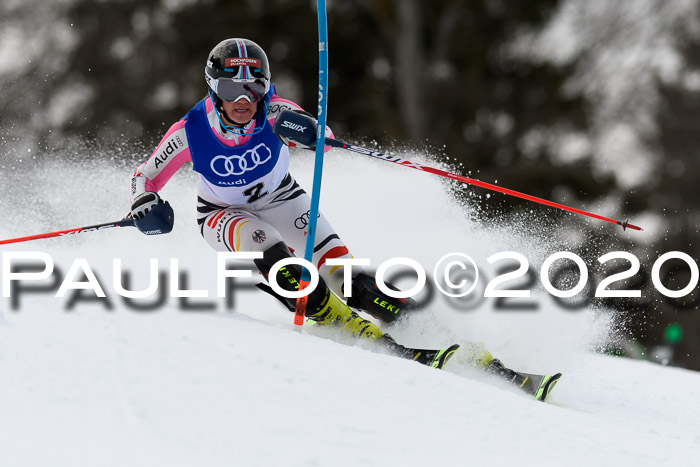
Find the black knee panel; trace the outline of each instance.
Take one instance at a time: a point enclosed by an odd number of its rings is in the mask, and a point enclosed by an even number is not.
[[[283,259],[289,258],[293,256],[287,246],[284,242],[279,242],[263,252],[263,258],[253,260],[259,270],[269,282],[269,274],[274,264]],[[279,269],[276,275],[276,281],[279,286],[286,291],[293,292],[299,290],[302,272],[302,267],[297,264],[290,264]],[[325,301],[329,292],[324,280],[319,277],[319,282],[315,290],[308,296],[307,307],[308,310],[315,310],[321,306]],[[296,306],[296,299],[283,297],[277,294],[269,287],[259,286],[260,289],[274,296],[284,303],[292,312]]]
[[[410,298],[403,299],[390,297],[381,291],[376,285],[376,280],[363,272],[353,278],[352,289],[352,296],[347,300],[347,304],[352,307],[362,310],[374,317],[386,322],[394,321],[406,311],[417,308],[416,302]],[[389,284],[386,284],[389,289],[400,290]]]

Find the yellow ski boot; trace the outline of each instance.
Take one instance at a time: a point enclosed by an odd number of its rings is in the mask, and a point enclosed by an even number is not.
[[[412,360],[427,366],[440,369],[445,365],[460,346],[455,344],[447,349],[432,350],[408,348],[399,344],[388,334],[383,333],[375,324],[362,318],[329,290],[324,300],[316,312],[308,317],[319,325],[336,327],[353,336],[377,342],[400,357]]]
[[[363,319],[328,289],[325,298],[319,306],[316,312],[307,316],[319,325],[336,327],[353,336],[375,341],[382,338],[385,334],[373,323]]]

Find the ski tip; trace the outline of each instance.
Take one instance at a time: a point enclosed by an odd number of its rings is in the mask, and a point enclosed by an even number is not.
[[[458,344],[454,344],[447,349],[438,354],[434,367],[440,369],[441,369],[445,366],[455,353],[461,346]]]
[[[545,403],[551,392],[558,382],[562,375],[560,372],[552,376],[544,376],[537,391],[536,395],[536,399]]]

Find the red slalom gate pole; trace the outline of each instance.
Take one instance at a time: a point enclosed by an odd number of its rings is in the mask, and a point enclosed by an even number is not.
[[[117,227],[135,226],[134,219],[126,218],[119,221],[88,226],[40,234],[3,240],[0,240],[0,245],[23,242],[34,240],[61,236],[65,236],[94,231]]]
[[[407,167],[426,172],[490,190],[502,193],[552,207],[612,223],[621,226],[624,230],[628,228],[635,230],[642,231],[641,227],[631,224],[627,220],[620,221],[544,199],[467,177],[455,174],[431,167],[425,166],[395,157],[349,144],[330,138],[326,138],[325,143],[330,146],[344,149]]]

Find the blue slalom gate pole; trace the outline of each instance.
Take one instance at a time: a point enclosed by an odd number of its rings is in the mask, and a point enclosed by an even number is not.
[[[320,199],[325,144],[325,132],[327,120],[328,68],[328,60],[326,4],[326,0],[317,0],[318,31],[319,39],[319,94],[317,119],[318,123],[316,150],[312,191],[309,215],[309,221],[306,241],[304,259],[312,264]],[[297,299],[294,324],[303,326],[308,295],[306,295]],[[302,268],[300,290],[308,286],[311,278],[308,269]]]

